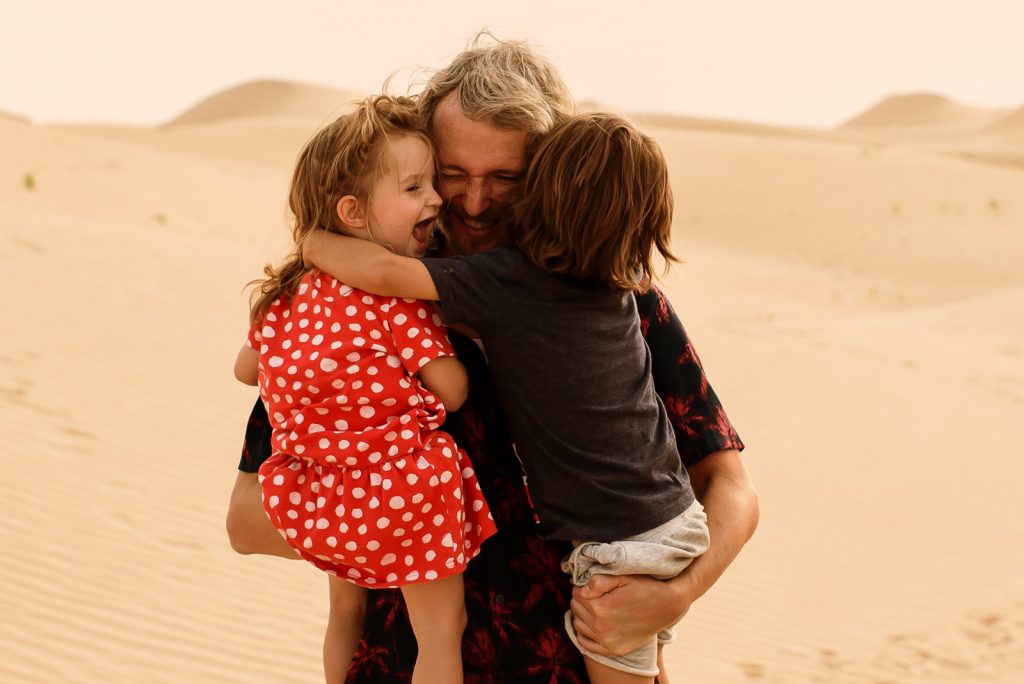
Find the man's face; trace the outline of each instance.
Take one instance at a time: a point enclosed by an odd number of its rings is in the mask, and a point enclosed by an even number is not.
[[[486,122],[474,121],[464,115],[453,93],[441,101],[433,116],[432,130],[438,149],[440,172],[438,190],[444,202],[442,214],[453,252],[460,254],[471,254],[504,244],[508,238],[499,226],[501,214],[516,197],[514,193],[526,167],[526,148],[528,136],[526,132],[499,129]]]

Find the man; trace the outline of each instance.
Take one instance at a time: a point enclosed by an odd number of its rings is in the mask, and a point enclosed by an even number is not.
[[[471,378],[470,397],[465,407],[444,425],[471,457],[500,532],[486,543],[465,574],[467,611],[470,616],[463,647],[466,682],[586,682],[582,659],[565,634],[560,620],[569,603],[569,579],[559,571],[558,560],[567,550],[562,544],[545,542],[536,534],[529,504],[499,402],[480,351],[470,340],[453,332],[452,341]],[[571,591],[576,631],[585,648],[602,655],[627,653],[659,630],[675,622],[720,576],[753,533],[759,515],[756,494],[738,451],[743,446],[721,408],[671,307],[657,290],[637,297],[652,360],[655,384],[676,429],[678,447],[695,492],[707,511],[712,547],[675,579],[664,582],[641,576],[595,576],[587,586]],[[475,253],[506,242],[499,220],[514,197],[528,161],[530,142],[573,113],[573,100],[554,68],[522,43],[496,41],[485,44],[481,37],[446,68],[434,75],[420,96],[420,105],[437,145],[446,240],[439,250],[443,255]],[[398,592],[372,593],[363,639],[349,672],[348,682],[408,682],[416,647]],[[268,450],[265,419],[258,401],[246,437],[246,448],[227,517],[232,546],[241,553],[269,553],[293,558],[291,550],[268,524],[261,508],[255,470]],[[661,684],[669,682],[662,664]]]

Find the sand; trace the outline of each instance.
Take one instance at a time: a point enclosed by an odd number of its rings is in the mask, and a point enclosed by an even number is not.
[[[692,608],[668,654],[674,682],[1019,682],[1024,674],[1024,460],[1011,428],[1024,417],[1024,144],[1020,112],[986,113],[926,96],[837,129],[813,131],[678,117],[636,116],[667,151],[677,198],[676,247],[686,260],[664,283],[749,450],[745,454],[761,498],[762,522],[753,540],[715,588]],[[352,95],[295,84],[259,83],[221,93],[160,128],[43,127],[12,116],[0,116],[0,270],[9,291],[2,304],[0,359],[0,498],[12,506],[0,533],[0,683],[320,682],[319,642],[326,613],[326,581],[305,564],[232,553],[222,523],[252,392],[231,378],[231,364],[247,330],[243,285],[286,248],[284,201],[291,162],[301,143],[323,121],[341,111]]]

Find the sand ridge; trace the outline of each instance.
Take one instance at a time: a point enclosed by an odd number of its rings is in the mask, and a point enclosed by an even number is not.
[[[1019,503],[1024,467],[1011,433],[1024,407],[1024,270],[1024,167],[962,158],[954,149],[979,145],[972,132],[941,150],[895,132],[791,131],[778,127],[634,116],[664,147],[677,199],[674,246],[685,261],[663,283],[730,415],[750,447],[747,456],[762,501],[762,523],[755,538],[714,590],[692,608],[668,654],[674,681],[732,682],[1016,682],[1024,666],[1024,526]],[[14,508],[0,533],[6,552],[0,560],[0,683],[319,682],[319,642],[326,613],[326,581],[306,564],[233,554],[223,532],[223,517],[252,393],[231,378],[231,363],[247,329],[244,284],[288,247],[283,199],[297,147],[340,105],[331,94],[287,84],[258,84],[197,108],[202,117],[158,128],[42,126],[0,118],[0,268],[12,290],[4,299],[0,353],[0,495]],[[280,105],[273,95],[291,92],[295,99]]]

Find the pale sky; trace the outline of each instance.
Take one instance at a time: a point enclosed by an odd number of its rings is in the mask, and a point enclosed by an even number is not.
[[[416,68],[444,66],[482,26],[503,37],[530,40],[558,66],[578,99],[591,99],[625,111],[668,112],[770,123],[832,127],[892,93],[936,92],[970,105],[1007,108],[1024,106],[1024,0],[737,0],[657,2],[653,0],[517,0],[513,2],[376,0],[362,3],[338,0],[0,0],[0,110],[44,122],[96,122],[150,124],[166,121],[207,96],[246,81],[267,78],[284,79],[374,93],[391,73],[403,87]]]

